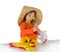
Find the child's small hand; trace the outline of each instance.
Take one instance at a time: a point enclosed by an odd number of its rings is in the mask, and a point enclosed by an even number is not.
[[[37,30],[37,28],[35,27],[33,29],[35,33]]]
[[[34,32],[38,30],[38,25],[36,24],[34,24],[34,29],[33,27]]]
[[[34,27],[38,27],[38,26],[35,22]]]
[[[40,35],[40,31],[41,32],[39,28],[37,31],[38,35]]]

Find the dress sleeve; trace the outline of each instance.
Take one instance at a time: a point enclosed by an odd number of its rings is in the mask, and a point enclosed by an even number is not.
[[[21,23],[23,24],[20,24],[21,30],[22,33],[27,34],[32,34],[33,33],[33,29],[31,28],[27,29],[29,28],[26,28],[26,24],[25,23]]]

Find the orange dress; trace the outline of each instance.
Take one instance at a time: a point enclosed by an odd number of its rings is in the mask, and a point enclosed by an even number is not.
[[[20,34],[21,38],[25,37],[26,36],[30,38],[31,39],[35,39],[36,40],[37,39],[37,35],[38,33],[33,31],[33,29],[34,25],[30,23],[22,22],[20,25],[20,30],[21,30]]]

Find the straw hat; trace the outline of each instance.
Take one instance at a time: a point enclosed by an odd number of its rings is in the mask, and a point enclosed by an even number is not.
[[[23,21],[24,17],[26,14],[27,13],[34,10],[36,11],[36,23],[39,25],[41,23],[42,19],[42,12],[38,9],[33,7],[25,6],[24,6],[20,15],[18,19],[18,24],[19,26],[22,21]]]

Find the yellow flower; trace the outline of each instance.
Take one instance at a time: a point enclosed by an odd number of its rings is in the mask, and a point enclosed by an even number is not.
[[[26,36],[22,38],[21,41],[22,44],[28,44],[29,42],[29,38]]]
[[[28,46],[27,48],[26,46],[26,50],[35,50],[38,42],[36,41],[38,40],[30,39]]]
[[[32,47],[37,45],[38,44],[37,40],[32,39],[30,43],[29,42],[29,46],[31,46]]]
[[[27,37],[23,37],[21,40],[22,47],[23,47],[27,50],[35,50],[35,47],[32,47],[37,45],[37,40],[32,39],[28,39],[30,38],[26,36]]]
[[[29,21],[32,25],[33,24],[35,23],[35,18],[31,18],[30,16]]]
[[[13,46],[18,47],[23,47],[24,48],[28,47],[29,39],[28,37],[24,37],[22,38],[20,43],[16,42],[12,43]]]
[[[30,38],[26,36],[22,38],[21,37],[21,42],[20,43],[14,42],[16,43],[12,43],[12,45],[18,47],[22,47],[27,50],[35,50],[37,48],[32,46],[36,46],[37,44],[37,40],[32,39],[28,39]]]

